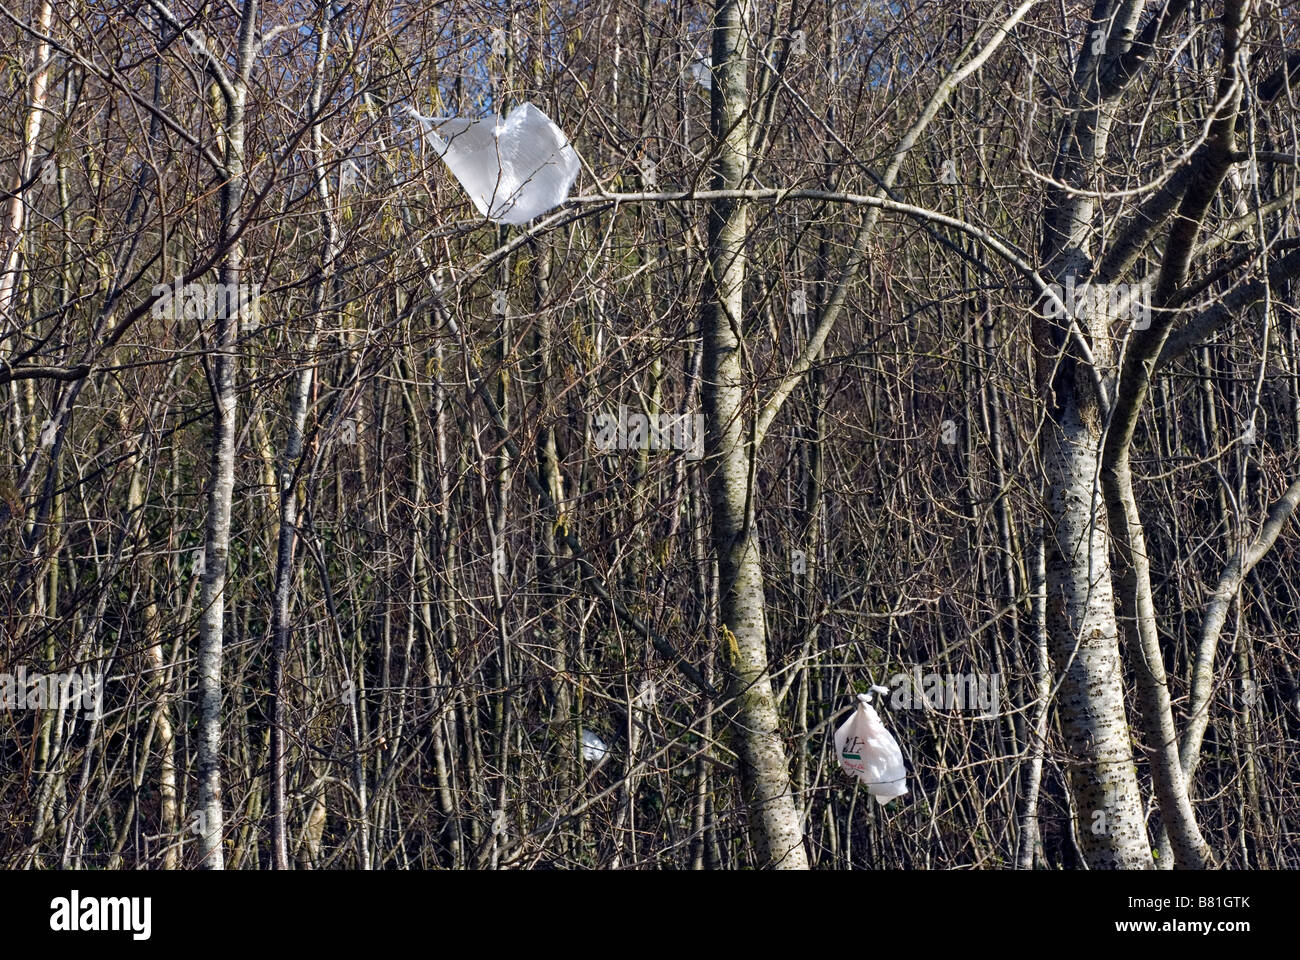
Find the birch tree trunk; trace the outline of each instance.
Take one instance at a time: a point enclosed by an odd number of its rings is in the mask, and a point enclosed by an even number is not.
[[[222,736],[221,715],[225,590],[228,574],[237,413],[236,379],[238,360],[236,345],[244,302],[239,292],[243,271],[243,239],[232,242],[218,275],[224,291],[237,291],[219,304],[213,332],[211,385],[215,401],[201,594],[198,654],[199,733],[197,757],[200,867],[224,870],[220,761]],[[240,231],[244,182],[245,103],[255,44],[256,0],[249,0],[243,5],[238,47],[238,76],[218,82],[226,106],[222,130],[224,177],[221,193],[222,225],[227,239]]]
[[[745,274],[746,207],[739,199],[713,203],[709,220],[709,287],[703,318],[704,362],[703,399],[713,524],[713,546],[719,564],[720,592],[719,616],[725,659],[729,663],[732,718],[754,843],[764,868],[807,869],[802,827],[793,796],[767,659],[764,588],[759,546],[754,521],[754,494],[750,460],[753,438],[746,410],[741,356]],[[717,152],[714,182],[715,189],[739,189],[747,173],[749,132],[747,96],[748,11],[745,0],[722,0],[716,5],[713,32],[712,130]]]
[[[1046,414],[1039,440],[1046,481],[1046,585],[1049,650],[1060,674],[1059,705],[1083,853],[1092,868],[1152,868],[1153,861],[1146,831],[1125,707],[1114,596],[1112,590],[1106,510],[1098,480],[1102,414],[1105,407],[1098,356],[1105,358],[1108,330],[1094,315],[1071,316],[1071,310],[1037,312],[1034,323],[1040,388]],[[1089,192],[1099,175],[1113,118],[1101,88],[1102,49],[1084,41],[1077,58],[1071,107],[1060,125],[1053,177],[1045,205],[1041,255],[1045,273],[1061,285],[1088,274],[1096,202]],[[1132,36],[1142,5],[1115,2],[1092,16],[1114,38]]]
[[[284,673],[290,646],[290,612],[298,513],[296,476],[303,451],[306,418],[315,370],[315,355],[323,311],[328,308],[331,297],[337,232],[331,206],[331,192],[325,166],[323,136],[319,119],[330,36],[331,18],[328,8],[322,8],[320,33],[309,106],[312,119],[311,134],[316,192],[321,208],[322,247],[321,270],[312,299],[313,317],[304,347],[305,365],[293,376],[288,406],[288,433],[282,455],[279,478],[280,513],[272,617],[272,657],[271,676],[272,720],[270,748],[272,816],[272,858],[275,869],[289,870],[287,826],[286,711]]]
[[[1034,709],[1033,720],[1028,732],[1028,762],[1022,769],[1021,805],[1019,811],[1019,833],[1015,868],[1022,870],[1033,869],[1035,858],[1041,851],[1038,805],[1047,732],[1052,680],[1046,628],[1045,563],[1045,533],[1041,527],[1036,531],[1031,586],[1032,615],[1030,621],[1035,642],[1034,679]]]
[[[1095,412],[1082,407],[1069,384],[1057,383],[1058,396],[1066,393],[1066,404],[1043,426],[1042,453],[1048,484],[1046,503],[1051,523],[1046,533],[1047,621],[1049,648],[1061,677],[1058,704],[1068,752],[1069,775],[1080,820],[1077,828],[1081,846],[1091,868],[1150,869],[1153,863],[1147,838],[1124,703],[1116,617],[1111,583],[1104,507],[1097,484],[1099,426]]]
[[[18,325],[15,308],[27,210],[26,186],[36,173],[35,157],[46,111],[50,69],[49,44],[43,40],[36,45],[32,65],[34,72],[30,83],[28,104],[15,185],[7,198],[0,223],[0,249],[3,259],[0,266],[0,316],[6,336]],[[52,17],[53,3],[48,0],[41,5],[36,26],[42,35],[48,35]]]

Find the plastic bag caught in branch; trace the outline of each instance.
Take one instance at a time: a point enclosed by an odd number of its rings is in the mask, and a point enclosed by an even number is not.
[[[866,785],[869,793],[883,806],[892,798],[907,794],[906,771],[900,748],[896,740],[884,727],[879,716],[870,703],[868,695],[859,695],[856,709],[850,717],[835,733],[834,740],[837,754],[844,769]]]
[[[702,56],[692,61],[689,67],[689,72],[693,79],[706,90],[712,90],[712,61],[710,56]]]
[[[578,157],[565,134],[543,112],[528,102],[514,108],[504,119],[493,117],[481,119],[424,117],[406,105],[405,111],[420,122],[428,142],[461,184],[480,213],[493,221],[514,225],[523,224],[565,202],[580,167]]]
[[[583,729],[581,735],[581,750],[583,759],[592,762],[603,761],[609,752],[607,745],[593,732],[587,729]]]

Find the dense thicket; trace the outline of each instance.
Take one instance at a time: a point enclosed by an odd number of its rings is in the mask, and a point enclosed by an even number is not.
[[[0,672],[102,676],[102,711],[52,707],[0,711],[0,866],[152,868],[768,867],[876,868],[1151,865],[1192,864],[1295,868],[1300,690],[1300,536],[1287,520],[1300,495],[1300,316],[1297,312],[1297,7],[1288,0],[1059,3],[596,0],[591,3],[64,3],[0,2],[6,50],[0,100],[0,444]],[[486,117],[530,100],[565,130],[584,162],[570,203],[522,229],[484,221],[402,111]],[[907,760],[910,794],[881,807],[841,771],[831,738],[855,694],[913,672],[993,682],[994,704],[902,702],[881,709]],[[657,417],[706,416],[701,451],[599,447],[599,416],[620,410]],[[1087,281],[1135,293],[1147,311],[1086,308],[1065,323],[1043,287]],[[227,318],[162,292],[179,284],[239,284],[250,304]]]

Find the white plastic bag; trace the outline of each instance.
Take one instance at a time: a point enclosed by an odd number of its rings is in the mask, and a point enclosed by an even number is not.
[[[883,806],[893,798],[907,794],[906,771],[900,748],[896,740],[884,727],[877,713],[870,704],[868,695],[861,694],[853,715],[835,732],[834,740],[837,754],[844,769],[866,785],[869,793]]]
[[[603,761],[608,754],[608,747],[595,733],[587,729],[583,729],[581,735],[582,746],[581,751],[584,760],[591,762]]]
[[[689,66],[689,72],[693,79],[706,90],[711,90],[712,84],[712,62],[710,56],[702,56],[693,60]]]
[[[479,212],[493,221],[521,225],[565,202],[580,167],[576,152],[565,135],[543,112],[530,103],[522,103],[503,118],[476,119],[424,117],[407,106],[406,111],[421,123],[427,140],[462,185]]]

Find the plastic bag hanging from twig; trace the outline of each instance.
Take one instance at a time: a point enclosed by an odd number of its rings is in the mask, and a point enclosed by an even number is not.
[[[706,55],[694,59],[690,64],[688,69],[691,76],[696,82],[706,90],[712,90],[712,58]]]
[[[425,117],[406,105],[404,110],[421,123],[426,139],[461,184],[480,213],[493,221],[515,225],[523,224],[565,202],[580,167],[578,156],[563,131],[531,102],[518,105],[504,119],[494,117],[481,119]]]
[[[583,759],[592,762],[603,761],[608,754],[609,750],[606,744],[591,730],[583,729],[581,735],[581,751]]]
[[[866,785],[869,793],[883,806],[893,798],[907,794],[906,772],[900,748],[896,740],[885,728],[879,716],[870,703],[870,695],[860,694],[854,714],[835,732],[834,740],[837,754],[844,769]]]

